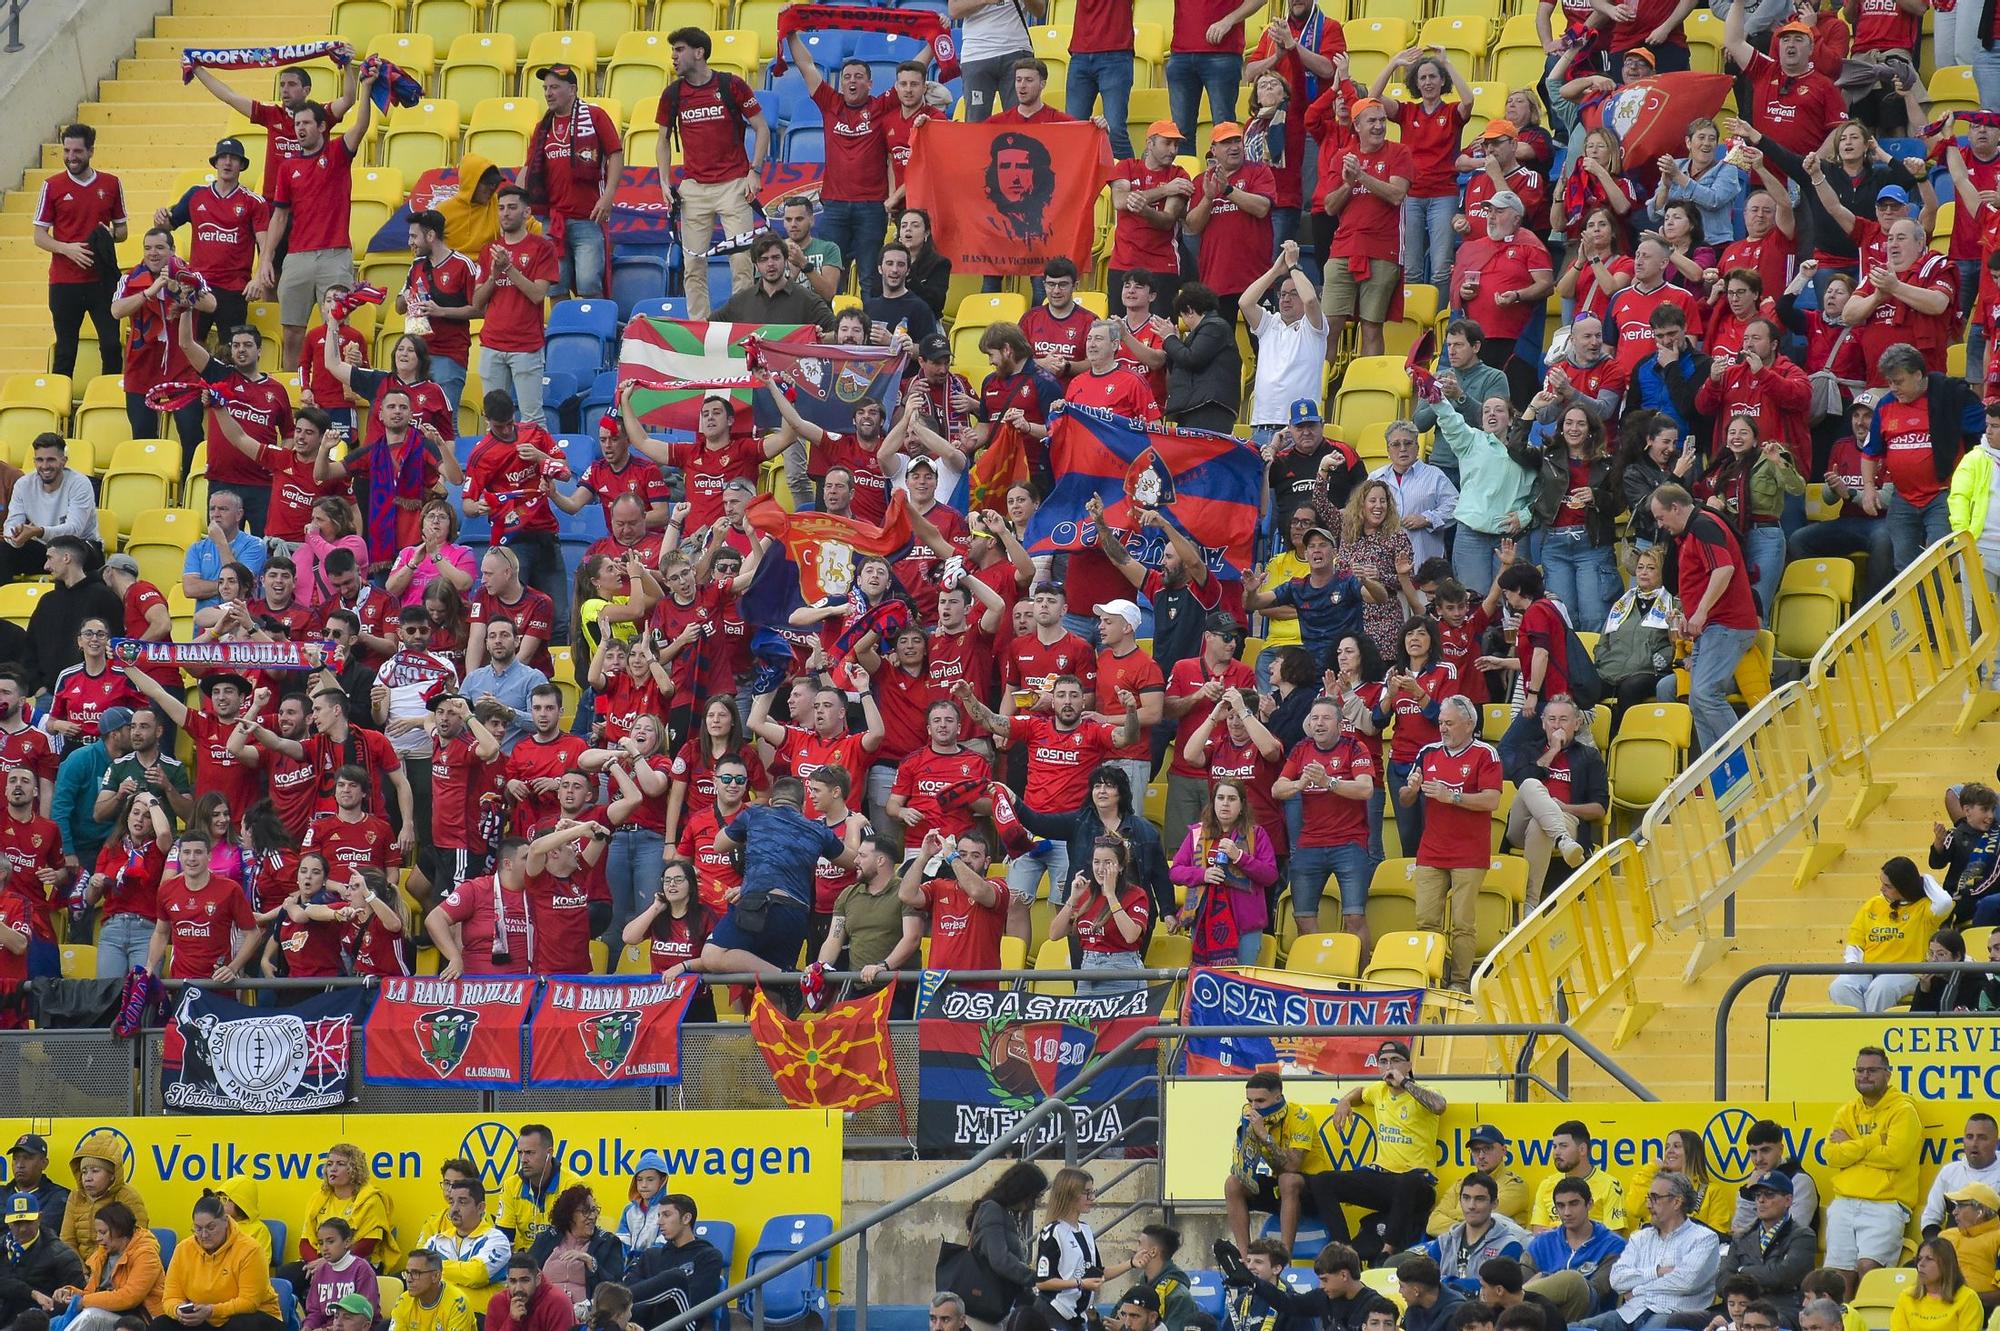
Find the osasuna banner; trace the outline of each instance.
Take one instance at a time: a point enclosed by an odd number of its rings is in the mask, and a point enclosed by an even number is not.
[[[1123,535],[1126,549],[1149,567],[1158,567],[1167,541],[1163,531],[1139,525],[1141,507],[1159,512],[1201,550],[1212,575],[1235,581],[1252,558],[1264,477],[1262,457],[1254,446],[1231,435],[1144,425],[1099,409],[1065,405],[1053,415],[1050,453],[1056,484],[1031,520],[1025,542],[1031,553],[1074,551],[1095,545],[1098,534],[1085,506],[1093,496],[1104,502],[1104,519]]]
[[[522,1089],[527,1062],[525,1049],[529,1010],[539,982],[529,977],[496,976],[449,981],[426,977],[389,977],[384,980],[364,1031],[364,1077],[371,1084],[422,1086],[450,1085],[491,1089]]]
[[[338,664],[341,654],[338,645],[329,640],[179,642],[116,638],[112,642],[113,657],[122,663],[146,666],[176,666],[192,669],[267,670],[316,670]]]
[[[548,980],[530,1027],[531,1056],[529,1082],[536,1087],[656,1086],[676,1084],[681,1080],[680,1029],[698,982],[686,976],[664,983],[615,978],[554,977]]]
[[[1686,128],[1692,120],[1714,117],[1733,87],[1731,77],[1719,73],[1673,72],[1630,82],[1584,107],[1581,116],[1587,126],[1608,128],[1620,141],[1624,158],[1629,162],[1652,161],[1662,154],[1672,155],[1683,150]]]
[[[845,597],[852,588],[860,554],[889,556],[910,544],[911,528],[905,496],[899,491],[892,496],[881,527],[833,513],[787,511],[767,494],[751,502],[745,514],[750,529],[769,536],[782,547],[786,558],[797,567],[797,586],[804,605],[819,605],[830,597]]]
[[[748,344],[753,338],[763,343],[811,343],[818,335],[817,328],[786,324],[741,324],[638,316],[627,323],[621,343],[617,382],[634,381],[640,386],[632,401],[644,424],[655,429],[696,430],[702,396],[709,391],[726,391],[736,404],[739,429],[749,429],[752,384],[746,359]],[[775,408],[771,418],[756,423],[775,427]]]
[[[1075,1078],[1092,1058],[1117,1046],[1134,1031],[1157,1023],[1171,985],[1160,984],[1118,996],[1058,996],[966,987],[945,976],[920,1010],[918,1147],[926,1153],[971,1155]],[[1157,1140],[1157,1127],[1136,1121],[1157,1116],[1157,1086],[1132,1089],[1157,1067],[1157,1050],[1147,1043],[1123,1055],[1084,1090],[1072,1110],[1079,1141],[1094,1144],[1119,1139],[1130,1145],[1151,1145]],[[1055,1139],[1062,1126],[1053,1118],[1035,1134],[1037,1142]]]
[[[1352,991],[1314,985],[1309,977],[1266,969],[1194,967],[1189,974],[1182,1015],[1183,1024],[1194,1026],[1267,1026],[1275,1031],[1305,1026],[1418,1024],[1424,990]],[[1180,1072],[1197,1075],[1246,1074],[1262,1069],[1333,1075],[1365,1074],[1380,1040],[1374,1037],[1272,1035],[1255,1037],[1190,1037],[1185,1040]]]
[[[1088,121],[1032,126],[958,122],[933,118],[919,122],[914,134],[908,188],[911,206],[926,209],[933,222],[933,244],[959,271],[1007,275],[1039,275],[1048,259],[1066,256],[1085,269],[1092,258],[1096,199],[1111,170],[1112,158],[1107,132]]]
[[[786,390],[799,415],[822,428],[846,435],[853,432],[853,413],[862,402],[871,401],[882,407],[885,422],[893,417],[900,395],[900,385],[911,360],[906,350],[890,351],[884,347],[845,347],[819,344],[765,343],[754,339],[749,345],[748,366],[768,370],[779,387]]]
[[[250,1008],[221,993],[192,985],[184,990],[166,1029],[162,1049],[162,1096],[168,1108],[179,1112],[253,1114],[288,1113],[336,1108],[353,1100],[350,1044],[363,991],[350,989],[329,991],[284,1008]]]

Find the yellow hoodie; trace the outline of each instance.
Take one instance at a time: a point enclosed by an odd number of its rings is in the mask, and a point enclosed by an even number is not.
[[[352,1197],[343,1199],[336,1196],[323,1183],[309,1205],[299,1237],[301,1258],[305,1257],[307,1244],[317,1245],[319,1226],[329,1218],[343,1219],[351,1226],[357,1253],[384,1273],[399,1268],[401,1263],[392,1217],[393,1204],[372,1181],[363,1181]]]
[[[138,1228],[148,1228],[150,1223],[144,1199],[124,1178],[125,1144],[117,1134],[109,1131],[89,1133],[79,1144],[69,1163],[76,1183],[69,1195],[59,1237],[71,1246],[86,1263],[97,1249],[94,1222],[98,1209],[107,1202],[120,1201],[132,1210]],[[81,1177],[81,1166],[87,1158],[109,1164],[112,1171],[112,1185],[96,1198],[86,1194]]]
[[[217,1196],[232,1204],[242,1215],[242,1219],[232,1214],[230,1218],[237,1230],[244,1232],[263,1254],[267,1267],[275,1266],[272,1233],[262,1219],[257,1182],[248,1175],[238,1174],[226,1180],[220,1188],[213,1190]]]
[[[1975,1293],[1984,1294],[1995,1290],[1996,1257],[2000,1257],[2000,1218],[1990,1217],[1982,1222],[1965,1228],[1951,1227],[1940,1232],[1939,1237],[1951,1244],[1956,1253],[1965,1282]]]
[[[1846,1141],[1825,1141],[1824,1158],[1835,1171],[1831,1181],[1831,1196],[1861,1200],[1899,1202],[1914,1210],[1918,1197],[1918,1159],[1924,1132],[1916,1102],[1898,1090],[1888,1089],[1873,1107],[1857,1096],[1837,1110],[1831,1130],[1846,1133]]]
[[[213,1305],[208,1324],[219,1326],[232,1316],[260,1311],[275,1318],[280,1316],[280,1304],[271,1279],[269,1259],[239,1225],[231,1221],[227,1236],[213,1253],[205,1249],[193,1236],[177,1244],[166,1275],[162,1306],[170,1311],[184,1302]]]

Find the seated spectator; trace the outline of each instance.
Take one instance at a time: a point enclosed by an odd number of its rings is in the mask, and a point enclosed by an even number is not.
[[[0,1323],[11,1323],[32,1309],[45,1312],[54,1294],[63,1289],[76,1287],[84,1278],[84,1267],[75,1250],[43,1229],[39,1197],[30,1192],[10,1193],[0,1205],[0,1221],[4,1221],[7,1237],[0,1259]]]
[[[161,1314],[165,1274],[158,1241],[151,1229],[139,1224],[131,1209],[118,1201],[100,1207],[93,1224],[97,1240],[96,1249],[84,1263],[84,1276],[78,1284],[56,1290],[52,1298],[54,1310],[66,1315],[61,1324],[67,1331],[110,1331],[126,1315],[140,1316],[149,1321]]]
[[[72,535],[101,550],[95,495],[89,477],[69,467],[66,442],[59,434],[45,433],[35,437],[30,450],[34,471],[14,484],[5,509],[4,544],[0,546],[0,583],[41,575],[44,570],[50,539]]]
[[[1247,1249],[1251,1209],[1279,1215],[1280,1242],[1288,1253],[1302,1214],[1320,1214],[1315,1194],[1332,1167],[1314,1119],[1304,1105],[1287,1103],[1280,1078],[1273,1072],[1257,1072],[1246,1081],[1245,1107],[1237,1125],[1231,1167],[1224,1189],[1230,1231],[1242,1249]]]
[[[1787,1131],[1772,1120],[1762,1119],[1752,1124],[1745,1137],[1751,1160],[1751,1173],[1738,1190],[1739,1195],[1730,1224],[1731,1231],[1741,1230],[1755,1219],[1755,1204],[1750,1190],[1760,1181],[1782,1173],[1788,1180],[1790,1199],[1788,1213],[1797,1226],[1811,1228],[1818,1214],[1818,1189],[1798,1158],[1790,1154]],[[1939,1193],[1939,1207],[1942,1214],[1942,1197]]]
[[[1986,1318],[1980,1297],[1967,1282],[1953,1245],[1941,1236],[1924,1241],[1918,1249],[1915,1265],[1918,1280],[1901,1294],[1891,1314],[1891,1331],[1979,1331]]]
[[[1547,1296],[1526,1289],[1525,1259],[1498,1257],[1486,1260],[1478,1270],[1478,1306],[1494,1310],[1502,1321],[1517,1309],[1524,1307],[1541,1315],[1543,1325],[1542,1331],[1566,1331],[1567,1321],[1556,1305]],[[1525,1331],[1536,1331],[1531,1324]]]
[[[224,1331],[283,1331],[278,1298],[271,1281],[270,1264],[263,1251],[226,1216],[222,1199],[211,1195],[194,1202],[192,1240],[178,1243],[166,1274],[162,1298],[163,1313],[155,1318],[150,1331],[185,1331],[205,1325]]]
[[[1641,549],[1634,559],[1632,583],[1612,606],[1605,620],[1593,660],[1613,711],[1613,728],[1627,708],[1654,700],[1661,681],[1672,679],[1675,656],[1672,625],[1679,608],[1673,594],[1663,586],[1666,552],[1658,548]]]
[[[1466,1296],[1459,1291],[1443,1284],[1437,1263],[1428,1256],[1417,1255],[1403,1257],[1394,1267],[1399,1293],[1404,1303],[1403,1331],[1446,1331],[1453,1326],[1455,1313],[1466,1301]]]
[[[125,1206],[132,1214],[138,1227],[145,1228],[151,1223],[143,1198],[124,1178],[124,1141],[115,1133],[105,1128],[87,1134],[79,1143],[69,1162],[76,1186],[69,1194],[58,1235],[87,1262],[95,1255],[98,1243],[94,1224],[102,1208],[114,1202]]]
[[[1567,693],[1550,696],[1541,709],[1541,735],[1511,727],[1503,738],[1500,752],[1508,778],[1516,784],[1516,797],[1507,817],[1507,840],[1523,848],[1528,867],[1527,908],[1531,912],[1549,886],[1552,852],[1570,869],[1579,866],[1596,840],[1597,824],[1608,815],[1610,795],[1603,759],[1590,742],[1588,721]]]
[[[1934,879],[1920,873],[1908,857],[1895,856],[1885,862],[1880,871],[1880,890],[1857,910],[1847,931],[1843,957],[1845,964],[1889,964],[1922,960],[1930,938],[1953,904]],[[1863,1012],[1882,1012],[1911,996],[1917,985],[1916,975],[1880,974],[1838,976],[1830,983],[1830,997],[1836,1002]]]
[[[476,1176],[450,1181],[447,1190],[448,1202],[444,1215],[433,1220],[431,1228],[419,1238],[418,1246],[434,1253],[440,1261],[444,1281],[476,1300],[489,1293],[507,1270],[512,1251],[511,1240],[487,1216],[485,1187]]]
[[[1973,1181],[1946,1195],[1952,1206],[1953,1225],[1941,1231],[1936,1237],[1952,1245],[1965,1281],[1980,1298],[1983,1307],[1989,1309],[2000,1302],[2000,1288],[1996,1288],[1995,1275],[1996,1254],[2000,1254],[2000,1194],[1985,1183]]]
[[[625,1285],[612,1280],[605,1280],[598,1288],[585,1311],[580,1314],[579,1331],[635,1331],[638,1325],[630,1320],[633,1306],[630,1290]]]
[[[1736,1198],[1730,1189],[1716,1183],[1710,1176],[1702,1135],[1687,1129],[1674,1129],[1665,1134],[1661,1159],[1643,1164],[1626,1180],[1627,1195],[1644,1195],[1654,1177],[1663,1172],[1680,1173],[1687,1177],[1696,1193],[1689,1215],[1725,1236],[1729,1235]]]
[[[1422,1252],[1437,1266],[1447,1287],[1467,1298],[1484,1298],[1481,1288],[1485,1266],[1495,1258],[1520,1259],[1531,1237],[1523,1227],[1497,1210],[1500,1186],[1490,1174],[1476,1171],[1464,1177],[1456,1187],[1462,1219],[1420,1246]]]
[[[1949,1196],[1976,1182],[1992,1188],[2000,1178],[2000,1135],[1996,1135],[1995,1119],[1990,1113],[1976,1112],[1968,1117],[1960,1139],[1961,1151],[1958,1157],[1945,1161],[1932,1183],[1919,1219],[1922,1235],[1927,1238],[1937,1233],[1948,1218]]]
[[[1911,1012],[1940,1013],[1974,1009],[1979,991],[1978,977],[1959,973],[1949,974],[1926,974],[1918,976],[1916,987],[1910,998]],[[1956,928],[1940,927],[1927,942],[1924,961],[1934,963],[1952,963],[1966,961],[1966,946],[1964,937]]]
[[[1752,1219],[1729,1234],[1717,1273],[1724,1286],[1732,1278],[1749,1278],[1757,1295],[1772,1302],[1784,1319],[1794,1319],[1803,1300],[1802,1280],[1814,1265],[1818,1240],[1810,1225],[1795,1220],[1790,1212],[1794,1198],[1791,1176],[1775,1170],[1737,1190],[1750,1201],[1754,1211]],[[1738,1331],[1742,1331],[1741,1319],[1735,1319]],[[1781,1319],[1773,1317],[1774,1330]]]
[[[1626,1240],[1594,1216],[1593,1188],[1584,1178],[1564,1175],[1555,1179],[1548,1205],[1556,1222],[1553,1228],[1542,1229],[1528,1245],[1528,1261],[1539,1274],[1526,1291],[1544,1298],[1560,1309],[1566,1324],[1577,1322],[1614,1301],[1610,1277],[1614,1261],[1626,1250]],[[1600,1195],[1614,1198],[1620,1224],[1623,1220],[1622,1195],[1609,1175],[1598,1170],[1597,1179],[1607,1190]],[[1539,1194],[1533,1211],[1538,1223],[1546,1208]],[[1559,1132],[1555,1139],[1562,1142],[1567,1134]]]
[[[1340,1204],[1352,1204],[1374,1213],[1356,1244],[1356,1251],[1377,1254],[1401,1251],[1422,1236],[1422,1225],[1435,1195],[1436,1178],[1429,1168],[1435,1157],[1439,1118],[1447,1106],[1442,1094],[1418,1084],[1412,1071],[1409,1045],[1399,1039],[1382,1040],[1374,1058],[1381,1077],[1346,1093],[1336,1104],[1330,1126],[1343,1131],[1358,1105],[1368,1105],[1378,1148],[1376,1163],[1366,1169],[1333,1171],[1317,1182],[1315,1201],[1335,1241],[1346,1242],[1348,1230]]]
[[[1957,788],[1956,818],[1950,830],[1935,824],[1929,867],[1947,870],[1942,887],[1955,899],[1953,922],[1975,926],[2000,922],[2000,897],[1991,896],[1993,886],[2000,881],[2000,828],[1996,828],[1996,805],[2000,805],[2000,795],[1984,783],[1972,782]]]
[[[599,1227],[600,1206],[589,1184],[575,1184],[563,1191],[549,1209],[549,1228],[535,1240],[528,1255],[539,1267],[543,1281],[554,1286],[572,1307],[594,1298],[601,1284],[624,1273],[627,1263],[626,1247],[616,1234]]]
[[[635,1261],[639,1251],[663,1242],[660,1228],[663,1198],[661,1191],[669,1171],[665,1158],[658,1150],[647,1148],[638,1157],[628,1195],[630,1199],[621,1212],[615,1235]],[[678,879],[690,895],[693,889],[692,875],[683,865]]]
[[[491,1296],[485,1317],[485,1331],[572,1331],[576,1324],[575,1309],[555,1285],[545,1280],[531,1257],[524,1253],[513,1253],[507,1261],[504,1286]]]
[[[405,1291],[389,1312],[388,1331],[475,1331],[476,1325],[469,1301],[462,1291],[446,1283],[442,1271],[442,1261],[436,1252],[420,1247],[409,1254],[403,1272]]]
[[[223,1201],[225,1217],[263,1254],[268,1269],[275,1269],[273,1237],[269,1228],[262,1219],[258,1188],[255,1179],[248,1174],[238,1173],[225,1180],[221,1186],[212,1190],[212,1194]]]
[[[1721,1248],[1717,1233],[1691,1216],[1697,1200],[1696,1187],[1685,1174],[1667,1171],[1652,1178],[1645,1200],[1653,1222],[1636,1230],[1613,1266],[1609,1282],[1619,1298],[1616,1307],[1576,1323],[1593,1331],[1638,1331],[1667,1321],[1676,1314],[1705,1312],[1713,1287]]]
[[[1474,1174],[1483,1174],[1494,1180],[1496,1191],[1492,1212],[1524,1227],[1529,1211],[1531,1194],[1522,1176],[1508,1164],[1508,1139],[1500,1129],[1490,1124],[1478,1124],[1466,1137],[1465,1146]],[[1463,1219],[1458,1189],[1442,1189],[1427,1223],[1427,1231],[1434,1239]]]
[[[326,1216],[315,1230],[319,1257],[307,1267],[308,1281],[303,1302],[305,1309],[303,1324],[306,1331],[318,1331],[337,1323],[340,1307],[350,1299],[359,1298],[371,1313],[380,1300],[374,1269],[350,1248],[355,1233],[348,1222],[337,1216]]]
[[[1361,1281],[1362,1263],[1354,1248],[1336,1241],[1325,1245],[1312,1263],[1318,1288],[1298,1294],[1277,1279],[1287,1264],[1283,1247],[1270,1239],[1259,1239],[1239,1260],[1233,1250],[1217,1247],[1229,1293],[1227,1306],[1231,1326],[1239,1331],[1271,1331],[1275,1325],[1317,1325],[1367,1331],[1395,1331],[1398,1310],[1390,1300]]]
[[[698,1213],[695,1201],[685,1194],[671,1193],[660,1198],[659,1225],[660,1243],[634,1253],[628,1274],[635,1310],[650,1324],[678,1312],[683,1312],[719,1292],[728,1281],[728,1266],[717,1248],[695,1232]]]
[[[1106,1267],[1104,1274],[1106,1282],[1129,1273],[1136,1278],[1124,1297],[1128,1299],[1135,1293],[1148,1290],[1154,1297],[1155,1324],[1173,1331],[1186,1331],[1188,1319],[1199,1311],[1191,1294],[1188,1275],[1173,1261],[1181,1242],[1180,1231],[1164,1224],[1153,1224],[1142,1229],[1129,1261]]]

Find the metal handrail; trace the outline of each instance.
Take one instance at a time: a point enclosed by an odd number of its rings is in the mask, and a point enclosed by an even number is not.
[[[816,1240],[791,1251],[765,1267],[658,1325],[651,1331],[679,1331],[705,1320],[710,1314],[794,1268],[820,1258],[851,1239],[861,1238],[874,1228],[970,1176],[1030,1135],[1116,1060],[1143,1043],[1192,1037],[1249,1038],[1270,1035],[1270,1026],[1196,1027],[1175,1024],[1142,1028],[1086,1064],[1077,1076],[960,1166]],[[1288,1036],[1340,1036],[1422,1038],[1444,1035],[1490,1036],[1529,1034],[1561,1036],[1642,1101],[1657,1102],[1657,1097],[1584,1036],[1563,1023],[1471,1023],[1462,1025],[1364,1025],[1287,1027]],[[866,1308],[866,1284],[859,1291],[859,1307]],[[753,1305],[753,1322],[761,1323],[761,1305]]]
[[[1127,969],[1114,971],[1074,969],[950,970],[953,982],[1063,981],[1179,981],[1187,978],[1188,968]],[[223,991],[369,988],[379,987],[382,976],[328,977],[237,977],[228,981],[197,979],[163,979],[163,988],[176,989],[194,986]],[[760,984],[795,988],[803,977],[803,972],[691,972],[686,975],[708,987]],[[873,980],[918,983],[924,973],[920,970],[879,971]],[[830,983],[862,983],[861,971],[828,971],[821,978]],[[651,977],[610,975],[593,977],[644,982]],[[468,976],[472,979],[544,978],[548,976]],[[436,976],[418,975],[400,978],[435,981]]]
[[[1786,981],[1795,976],[1818,975],[1916,975],[1974,973],[1991,976],[1997,969],[1991,961],[1884,963],[1771,963],[1750,968],[1737,977],[1719,1001],[1714,1025],[1712,1090],[1714,1100],[1728,1100],[1728,1023],[1734,1003],[1744,989],[1755,980],[1776,976]]]
[[[7,0],[8,4],[7,26],[8,36],[4,51],[11,54],[24,49],[20,36],[20,24],[21,16],[29,0]]]

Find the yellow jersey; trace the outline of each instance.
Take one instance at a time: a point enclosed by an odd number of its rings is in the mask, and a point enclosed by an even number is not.
[[[1231,1172],[1247,1183],[1264,1171],[1276,1176],[1281,1171],[1279,1163],[1283,1156],[1295,1151],[1300,1154],[1299,1172],[1308,1175],[1332,1171],[1332,1163],[1318,1128],[1306,1106],[1284,1102],[1273,1113],[1263,1116],[1269,1141],[1260,1140],[1250,1132],[1251,1109],[1246,1108],[1239,1121]]]
[[[1916,1291],[1907,1291],[1898,1300],[1891,1314],[1891,1331],[1981,1331],[1986,1319],[1981,1300],[1969,1286],[1962,1285],[1953,1300],[1946,1301],[1927,1293],[1919,1295]]]
[[[467,1296],[455,1286],[445,1284],[435,1305],[424,1307],[412,1293],[406,1289],[390,1312],[389,1331],[475,1331],[475,1319]]]
[[[1626,1233],[1627,1220],[1623,1186],[1607,1170],[1594,1169],[1583,1181],[1588,1184],[1592,1198],[1590,1215],[1616,1234]],[[1558,1172],[1544,1177],[1537,1187],[1530,1217],[1529,1228],[1537,1230],[1557,1228],[1560,1223],[1554,1212],[1554,1187],[1564,1175]]]
[[[1376,1141],[1376,1165],[1386,1171],[1400,1173],[1434,1170],[1437,1160],[1438,1115],[1429,1110],[1407,1089],[1392,1089],[1386,1082],[1376,1081],[1363,1088],[1360,1098],[1371,1109]]]
[[[1893,906],[1878,893],[1869,898],[1854,915],[1847,933],[1846,944],[1861,950],[1865,962],[1872,964],[1919,963],[1925,960],[1929,941],[1941,922],[1928,898]]]

